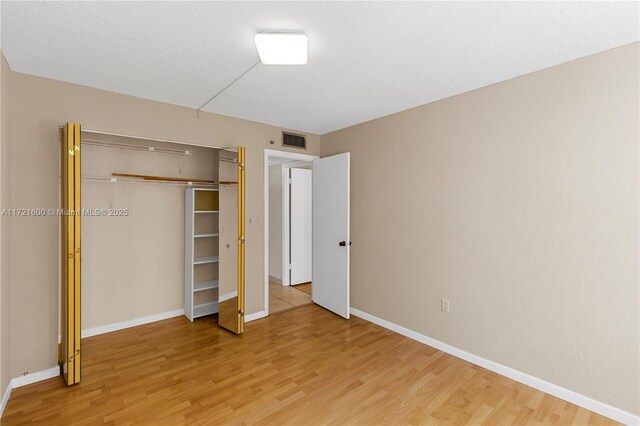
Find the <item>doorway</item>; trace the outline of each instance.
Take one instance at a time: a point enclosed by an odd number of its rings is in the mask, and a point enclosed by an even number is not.
[[[279,151],[265,150],[265,304],[265,309],[268,314],[283,311],[311,303],[312,270],[311,241],[312,230],[311,225],[311,163],[317,156]]]
[[[284,213],[270,212],[270,166],[287,164],[289,168],[305,168],[311,163],[311,191],[306,190],[306,196],[311,195],[312,211],[311,237],[307,236],[307,242],[311,239],[311,268],[312,272],[311,301],[336,314],[348,319],[350,315],[350,253],[351,249],[350,228],[350,153],[346,152],[321,158],[316,156],[271,150],[265,150],[264,159],[264,300],[265,309],[260,317],[270,315],[270,288],[277,289],[277,285],[290,290],[279,290],[283,292],[292,290],[292,286],[281,285],[287,282],[291,285],[291,274],[286,273],[291,265],[284,262],[288,259],[286,252],[281,262],[270,262],[270,244],[276,251],[273,257],[277,256],[278,240],[270,238],[270,217],[274,218],[277,226],[279,215],[286,217],[288,206],[283,207]],[[273,283],[270,287],[270,270],[275,271],[280,263],[280,283],[277,276],[271,275]],[[285,231],[290,228],[287,219],[283,219],[285,223],[280,225]],[[276,237],[283,232],[272,232]],[[287,244],[288,236],[282,240]],[[279,182],[276,175],[274,182]]]
[[[277,164],[269,165],[270,185],[269,248],[270,252],[269,279],[269,294],[271,314],[311,303],[312,259],[312,180],[311,163],[299,161],[283,163],[278,159]]]

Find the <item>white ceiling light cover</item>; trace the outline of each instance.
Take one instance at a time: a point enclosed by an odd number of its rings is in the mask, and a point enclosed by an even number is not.
[[[266,65],[303,65],[307,64],[307,36],[303,34],[291,33],[259,33],[255,35],[255,43],[262,63]]]

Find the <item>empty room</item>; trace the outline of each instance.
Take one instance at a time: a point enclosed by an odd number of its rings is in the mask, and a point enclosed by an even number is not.
[[[324,425],[640,425],[640,1],[597,2],[319,1],[1,1],[0,6],[0,421],[1,425]]]

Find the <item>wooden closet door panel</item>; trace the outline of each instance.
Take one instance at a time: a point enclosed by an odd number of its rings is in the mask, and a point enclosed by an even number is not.
[[[73,206],[75,214],[73,217],[74,229],[74,245],[73,249],[74,267],[74,280],[73,284],[74,300],[74,310],[73,314],[74,320],[74,383],[78,383],[81,378],[81,288],[81,219],[82,215],[81,204],[81,129],[79,124],[75,124],[73,144],[74,154],[74,180],[73,184],[74,188]]]
[[[225,183],[220,185],[219,200],[220,204],[219,223],[219,245],[220,252],[219,275],[219,304],[218,325],[237,334],[244,332],[244,148],[240,147],[237,153],[226,151],[220,151],[219,180]]]
[[[80,148],[81,132],[80,125],[73,123],[67,123],[62,130],[61,171],[61,228],[62,232],[61,245],[62,269],[61,286],[61,343],[59,352],[60,356],[61,373],[69,386],[80,381],[80,340],[81,336],[80,311],[80,230],[81,221],[80,200],[81,171],[80,164]]]

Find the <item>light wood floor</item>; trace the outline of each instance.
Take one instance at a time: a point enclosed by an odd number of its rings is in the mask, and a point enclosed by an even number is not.
[[[311,295],[311,283],[303,284],[292,286],[283,286],[280,284],[269,282],[269,311],[271,314],[291,309],[300,306],[312,304]]]
[[[44,425],[97,424],[161,425],[204,424],[369,424],[615,424],[610,420],[357,318],[347,321],[314,305],[308,305],[247,324],[245,335],[235,336],[217,327],[213,316],[192,322],[181,317],[90,338],[83,340],[83,378],[80,384],[68,388],[57,378],[16,389],[12,394],[2,419],[2,426],[33,422]]]
[[[303,283],[305,284],[300,284],[293,286],[297,289],[306,293],[311,294],[311,288],[312,284],[310,283]]]

